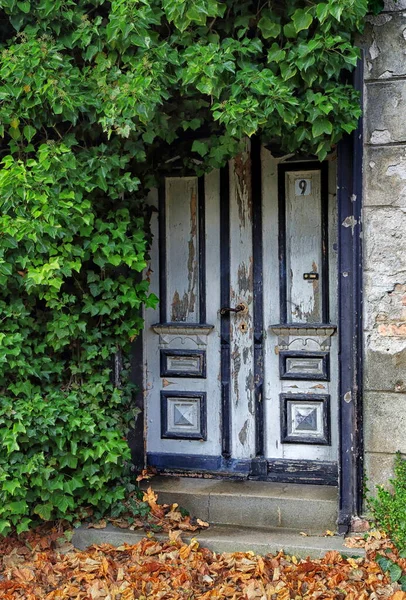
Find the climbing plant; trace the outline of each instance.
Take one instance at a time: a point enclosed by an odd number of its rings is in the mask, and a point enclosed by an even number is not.
[[[198,173],[220,166],[238,152],[242,138],[255,134],[284,151],[304,151],[323,159],[344,134],[354,130],[360,113],[358,97],[349,80],[359,54],[354,45],[354,35],[361,30],[366,12],[381,10],[378,0],[109,0],[0,0],[0,205],[0,534],[17,525],[18,532],[27,529],[36,517],[46,519],[71,515],[91,505],[102,510],[125,493],[119,479],[129,454],[125,437],[133,399],[128,376],[130,343],[142,327],[140,307],[154,305],[158,299],[148,294],[148,282],[141,277],[148,247],[147,221],[141,200],[174,161]],[[113,357],[120,357],[124,368],[120,378],[111,376]]]

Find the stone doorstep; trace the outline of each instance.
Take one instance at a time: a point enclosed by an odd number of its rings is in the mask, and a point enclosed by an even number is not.
[[[276,528],[290,529],[313,534],[321,534],[328,530],[336,531],[338,496],[337,488],[330,486],[295,484],[285,484],[247,480],[237,481],[162,476],[153,478],[152,482],[141,482],[144,490],[150,485],[157,494],[159,503],[168,504],[176,503],[192,515],[216,525],[227,525],[239,527],[250,527],[263,528],[272,530]]]
[[[296,531],[280,528],[276,530],[254,529],[225,526],[211,526],[206,530],[195,532],[183,532],[181,538],[185,543],[189,543],[194,537],[198,540],[200,545],[218,553],[229,552],[246,552],[251,551],[258,555],[277,554],[281,549],[287,554],[302,558],[308,558],[317,559],[323,557],[326,552],[335,550],[344,555],[354,557],[365,557],[365,551],[361,548],[347,548],[342,537],[336,536],[302,536]],[[144,531],[136,531],[125,530],[109,525],[104,529],[97,529],[82,527],[75,530],[72,541],[73,545],[79,550],[83,550],[92,545],[110,544],[116,547],[126,544],[133,545],[141,541],[146,535]],[[166,541],[169,535],[160,533],[153,536],[157,541]]]

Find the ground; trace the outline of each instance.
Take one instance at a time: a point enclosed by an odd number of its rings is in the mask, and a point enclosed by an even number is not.
[[[393,564],[397,563],[402,571],[406,570],[406,560],[400,557],[388,540],[371,537],[366,545],[367,558],[342,557],[338,552],[328,552],[322,560],[306,560],[282,554],[262,557],[249,552],[218,555],[202,547],[195,540],[188,544],[183,543],[181,530],[170,531],[166,542],[158,542],[151,533],[136,545],[116,548],[110,545],[92,546],[86,551],[77,551],[69,541],[69,534],[61,526],[47,525],[20,536],[12,536],[0,542],[1,573],[0,578],[0,600],[61,600],[65,599],[86,600],[170,600],[212,600],[227,598],[231,600],[298,600],[307,598],[359,600],[370,598],[374,600],[406,600],[406,593],[402,591],[399,583],[391,583],[389,573],[384,573],[376,560],[381,554]]]

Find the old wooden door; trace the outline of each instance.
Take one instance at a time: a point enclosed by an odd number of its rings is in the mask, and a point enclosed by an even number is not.
[[[168,471],[228,473],[285,481],[336,482],[338,441],[336,299],[337,292],[336,243],[336,177],[334,159],[323,163],[275,159],[265,147],[248,149],[230,163],[229,167],[200,178],[173,176],[167,177],[161,189],[150,194],[150,202],[158,209],[153,214],[152,228],[154,236],[150,269],[151,289],[161,298],[157,311],[147,310],[144,342],[145,369],[144,378],[147,463]]]

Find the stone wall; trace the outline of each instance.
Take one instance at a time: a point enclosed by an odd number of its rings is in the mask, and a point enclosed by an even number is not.
[[[369,17],[362,44],[365,48],[365,57],[364,202],[363,218],[364,244],[364,337],[365,359],[364,401],[366,472],[371,490],[375,484],[387,482],[392,472],[394,453],[398,450],[406,454],[406,0],[386,3],[385,12],[376,17]]]

